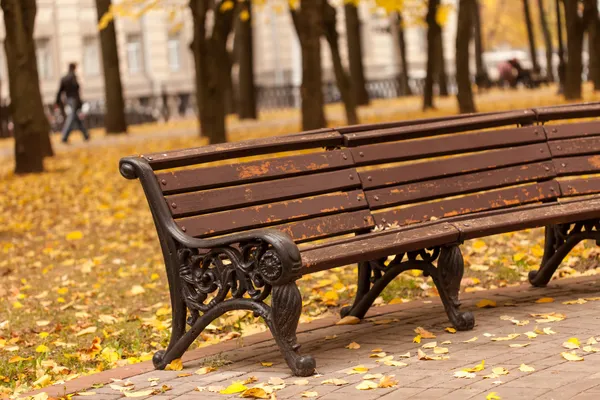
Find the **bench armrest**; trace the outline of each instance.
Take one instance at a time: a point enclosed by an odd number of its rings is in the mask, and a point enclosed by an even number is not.
[[[192,237],[183,232],[175,222],[169,210],[152,168],[143,157],[127,157],[120,160],[119,166],[120,172],[127,179],[139,179],[141,183],[156,225],[159,230],[159,236],[163,232],[169,235],[174,241],[187,248],[196,249],[211,249],[228,246],[239,243],[257,241],[268,244],[270,248],[259,260],[260,267],[266,269],[262,275],[274,285],[284,284],[297,279],[301,276],[302,263],[299,249],[289,235],[274,229],[263,229],[245,233],[238,233],[212,239],[200,239]],[[269,273],[272,269],[281,270],[276,273]]]

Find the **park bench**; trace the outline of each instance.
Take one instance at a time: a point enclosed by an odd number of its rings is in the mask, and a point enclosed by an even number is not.
[[[303,275],[342,266],[358,264],[358,286],[354,304],[341,310],[342,316],[350,315],[362,318],[386,285],[401,272],[416,268],[432,278],[451,323],[461,331],[474,327],[474,318],[471,312],[460,312],[458,295],[464,268],[460,245],[465,240],[535,227],[546,227],[545,253],[540,271],[531,273],[530,280],[536,286],[544,286],[572,247],[584,239],[599,240],[600,195],[600,149],[600,122],[588,119],[600,115],[600,103],[383,124],[352,126],[123,158],[119,165],[123,177],[140,180],[152,212],[166,264],[173,313],[172,332],[168,349],[157,352],[152,361],[159,370],[183,354],[207,325],[224,313],[236,309],[249,310],[264,318],[294,375],[312,375],[316,363],[311,356],[299,354],[295,333],[303,304],[295,281]]]

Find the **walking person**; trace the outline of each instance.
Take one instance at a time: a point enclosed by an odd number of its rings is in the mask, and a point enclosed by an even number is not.
[[[62,131],[62,142],[67,143],[71,131],[78,128],[82,133],[87,142],[89,139],[89,134],[79,115],[82,105],[80,94],[80,88],[76,74],[77,63],[69,63],[68,72],[61,80],[59,89],[57,94],[56,103],[57,107],[69,106],[66,112],[66,117]],[[63,93],[67,101],[63,103]]]

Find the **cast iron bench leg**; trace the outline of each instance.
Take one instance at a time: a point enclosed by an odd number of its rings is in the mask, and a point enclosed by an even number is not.
[[[363,319],[373,303],[387,285],[402,272],[413,269],[422,270],[425,276],[432,276],[448,316],[453,325],[459,330],[471,330],[474,325],[474,318],[471,312],[459,312],[460,303],[458,299],[460,284],[464,271],[463,258],[458,245],[407,253],[407,259],[403,261],[405,254],[398,254],[386,267],[385,263],[386,259],[376,260],[359,264],[358,285],[356,297],[352,306],[344,307],[341,311],[342,318],[349,315]],[[438,268],[431,263],[438,257]]]
[[[538,287],[542,287],[546,286],[561,263],[564,259],[575,246],[582,241],[588,239],[595,240],[598,246],[600,243],[600,220],[593,220],[591,221],[579,222],[572,224],[550,225],[545,228],[545,245],[543,258],[540,268],[536,271],[530,271],[529,276],[529,280],[532,285]]]

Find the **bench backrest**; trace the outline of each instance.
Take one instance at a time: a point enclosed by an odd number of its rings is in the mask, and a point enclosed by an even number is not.
[[[556,200],[559,196],[600,193],[600,178],[585,175],[600,172],[600,122],[587,122],[553,125],[536,124],[552,120],[600,115],[600,105],[592,105],[461,116],[419,121],[325,129],[298,134],[160,153],[143,156],[153,169],[170,211],[178,226],[189,235],[204,238],[268,227],[277,228],[287,233],[298,243],[368,231],[378,226],[401,226],[418,222],[476,212]],[[214,165],[214,161],[229,161],[227,165]]]

